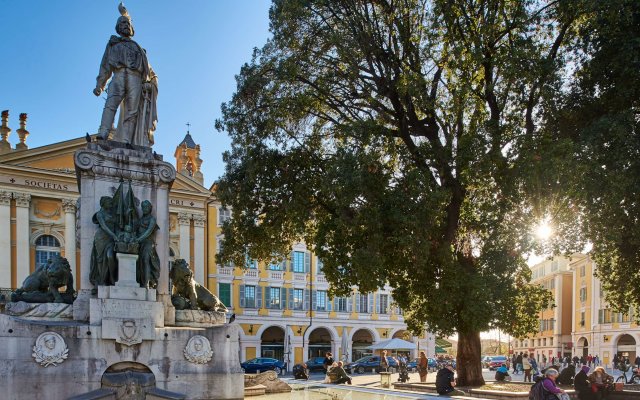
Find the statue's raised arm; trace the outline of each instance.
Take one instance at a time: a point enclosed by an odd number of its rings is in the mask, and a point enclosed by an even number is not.
[[[119,36],[111,36],[107,44],[100,66],[93,93],[97,96],[101,94],[107,82],[111,79],[107,89],[107,96],[98,133],[98,139],[107,140],[113,126],[117,108],[121,108],[119,121],[113,140],[130,144],[150,147],[154,143],[153,136],[157,123],[156,103],[157,95],[157,77],[150,66],[144,49],[131,39],[134,35],[134,29],[128,12],[121,2],[118,8],[121,15],[118,19],[115,29]]]

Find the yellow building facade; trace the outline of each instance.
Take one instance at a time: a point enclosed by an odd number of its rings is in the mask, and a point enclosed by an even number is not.
[[[595,273],[597,266],[589,256],[584,255],[572,261],[570,267],[573,273],[573,309],[572,334],[574,346],[574,354],[579,357],[591,355],[597,355],[602,363],[610,367],[616,354],[621,358],[627,357],[632,364],[640,351],[640,328],[634,321],[633,310],[626,314],[613,312],[605,300],[601,283]]]
[[[564,357],[571,354],[572,340],[572,273],[569,267],[571,259],[564,257],[554,257],[531,267],[532,275],[532,284],[537,284],[542,286],[552,294],[554,306],[540,312],[538,332],[527,337],[514,339],[511,344],[512,350],[517,353],[526,353],[535,357],[538,362],[550,362],[554,358]]]
[[[201,168],[200,148],[188,132],[183,140],[177,144],[174,155],[177,177],[170,191],[170,226],[159,229],[169,229],[170,259],[186,258],[194,273],[194,278],[223,300],[241,327],[241,361],[257,357],[275,357],[287,362],[289,366],[328,351],[349,362],[372,352],[366,348],[382,340],[399,337],[413,341],[419,348],[412,353],[425,350],[429,356],[435,356],[435,337],[427,332],[418,337],[409,336],[401,311],[395,305],[389,287],[374,293],[360,294],[355,287],[352,296],[344,298],[328,298],[329,286],[322,272],[322,262],[301,243],[295,244],[288,260],[275,264],[253,260],[246,269],[216,265],[215,256],[222,240],[221,225],[233,215],[218,202],[212,189],[203,186],[204,178]],[[25,278],[55,252],[67,258],[74,273],[76,288],[80,289],[79,243],[78,204],[79,193],[73,158],[75,151],[84,148],[86,141],[84,137],[32,148],[27,144],[26,113],[20,120],[19,143],[11,147],[8,111],[2,113],[0,149],[0,272],[0,290],[4,296],[21,285]]]

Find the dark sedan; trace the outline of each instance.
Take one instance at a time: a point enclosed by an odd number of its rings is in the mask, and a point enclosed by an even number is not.
[[[284,368],[284,363],[278,359],[259,357],[261,358],[255,358],[244,362],[240,364],[242,368],[245,373],[257,373],[266,371],[271,370],[275,371],[279,376]]]
[[[367,356],[346,365],[344,369],[351,372],[349,373],[363,373],[366,371],[372,371],[379,372],[381,371],[380,362],[380,356]],[[395,359],[391,357],[388,357],[390,370],[394,370],[394,371],[398,369],[398,365]]]

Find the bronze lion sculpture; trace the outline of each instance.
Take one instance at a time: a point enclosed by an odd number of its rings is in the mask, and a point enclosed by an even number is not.
[[[172,303],[177,310],[194,309],[192,310],[200,309],[206,311],[228,312],[227,308],[220,300],[220,299],[203,286],[194,280],[192,272],[189,268],[188,263],[182,259],[178,259],[174,261],[169,275],[173,285]]]
[[[51,302],[72,304],[74,300],[75,293],[71,269],[67,259],[58,255],[54,255],[46,264],[42,264],[36,268],[36,270],[25,279],[21,288],[17,289],[11,296],[12,302],[23,301],[33,303],[47,303]],[[60,293],[59,288],[66,287],[66,292]]]

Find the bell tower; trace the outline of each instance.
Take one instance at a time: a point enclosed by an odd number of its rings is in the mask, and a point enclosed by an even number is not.
[[[176,169],[178,173],[193,179],[202,185],[204,181],[203,173],[201,171],[202,160],[200,157],[200,145],[196,144],[190,134],[188,129],[187,133],[182,142],[177,147],[174,154],[176,161]],[[187,124],[188,128],[191,124]]]

